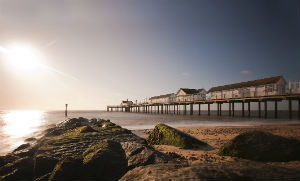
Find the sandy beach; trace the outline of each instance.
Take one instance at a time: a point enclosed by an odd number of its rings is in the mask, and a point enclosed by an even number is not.
[[[300,139],[300,124],[292,124],[288,125],[275,125],[253,126],[238,126],[198,127],[189,127],[177,128],[180,130],[194,137],[211,145],[215,149],[208,151],[201,150],[181,149],[175,146],[163,145],[154,145],[155,149],[161,152],[169,154],[173,152],[179,155],[178,159],[179,159],[183,162],[187,162],[188,165],[199,163],[219,163],[223,162],[232,163],[233,166],[236,163],[245,162],[253,167],[257,166],[261,166],[261,164],[265,164],[283,167],[288,168],[300,169],[300,161],[280,162],[257,162],[239,158],[227,156],[221,156],[217,155],[218,150],[225,144],[230,140],[236,136],[244,132],[252,130],[257,130],[269,132],[273,134],[283,136],[289,138],[293,138]],[[144,130],[145,135],[140,136],[145,138],[147,134],[150,130]]]

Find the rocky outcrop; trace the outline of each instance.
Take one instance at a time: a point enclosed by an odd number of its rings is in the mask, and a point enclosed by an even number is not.
[[[131,170],[126,173],[120,180],[124,181],[127,180],[135,181],[154,180],[159,180],[163,181],[168,180],[199,180],[203,181],[216,180],[232,181],[249,180],[300,180],[299,171],[296,169],[289,169],[276,166],[269,165],[267,168],[265,164],[257,162],[253,163],[245,162],[232,162],[230,163],[220,163],[202,164],[202,163],[185,166],[181,164],[154,164],[145,166],[141,166]]]
[[[219,151],[219,155],[227,156],[231,156],[243,158],[252,160],[261,161],[283,161],[300,160],[300,141],[295,139],[291,139],[279,136],[264,132],[258,131],[249,131],[251,132],[246,132],[239,135],[234,138],[223,147]]]
[[[28,144],[22,145],[8,155],[0,157],[0,180],[93,180],[117,180],[123,176],[127,171],[136,167],[150,164],[163,163],[170,161],[170,157],[153,149],[152,147],[147,145],[145,140],[137,136],[130,131],[119,126],[109,121],[100,119],[94,119],[90,120],[83,118],[75,118],[63,122],[52,128],[45,131],[45,136],[36,140],[34,144]]]
[[[146,139],[148,144],[153,145],[171,145],[186,149],[200,148],[205,149],[212,149],[212,147],[208,145],[208,144],[197,139],[189,135],[171,127],[164,124],[160,124],[156,125],[153,131],[151,131],[147,139]]]

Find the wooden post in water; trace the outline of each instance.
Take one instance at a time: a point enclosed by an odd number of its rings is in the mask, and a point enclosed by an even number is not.
[[[244,102],[242,102],[242,117],[246,116],[244,114]]]
[[[278,116],[277,103],[277,100],[275,100],[275,105],[274,105],[275,107],[274,112],[275,110],[275,114],[274,116],[277,120]]]
[[[235,116],[234,103],[233,101],[232,103],[232,116],[234,117]]]
[[[161,108],[161,114],[164,114],[164,105],[162,103]]]
[[[261,118],[261,101],[258,101],[258,110],[259,118]]]
[[[201,113],[201,104],[199,102],[199,112],[198,114],[200,117]]]
[[[177,106],[177,114],[179,114],[179,105],[177,104],[176,108]]]
[[[264,118],[267,119],[267,100],[265,100],[264,103]]]
[[[68,105],[69,104],[65,104],[65,117],[69,116],[68,115],[67,109]]]
[[[292,119],[292,100],[291,99],[287,100],[290,102],[288,102],[289,106],[288,105],[289,108],[289,119]]]
[[[217,104],[217,116],[220,116],[219,111],[220,107],[219,106],[219,101]]]
[[[228,105],[229,103],[229,116],[231,116],[231,103],[229,101]]]
[[[174,108],[173,106],[174,109],[173,111],[175,116],[176,113],[175,104],[174,102]]]
[[[184,104],[184,115],[186,115],[187,111],[186,104]]]
[[[222,113],[222,103],[219,104],[220,108],[219,110],[220,110],[219,116],[220,115],[221,117]]]
[[[208,103],[208,116],[210,116],[210,103]]]
[[[298,117],[300,121],[300,99],[298,99]]]
[[[248,116],[250,119],[250,100],[248,103]]]
[[[193,104],[191,102],[190,107],[190,115],[193,115]]]

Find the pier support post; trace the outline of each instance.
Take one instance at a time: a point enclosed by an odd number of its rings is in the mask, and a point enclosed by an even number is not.
[[[234,118],[235,115],[234,102],[232,102],[232,115]]]
[[[291,99],[287,100],[290,102],[288,102],[289,106],[288,105],[289,108],[289,119],[292,119],[292,100]]]
[[[193,104],[191,102],[190,107],[190,115],[193,115]]]
[[[262,102],[258,101],[258,112],[259,116],[258,114],[259,118],[261,118],[261,103]]]
[[[250,107],[250,100],[248,103],[248,116],[250,119],[250,112],[251,114]]]
[[[174,110],[173,111],[175,116],[176,112],[175,103],[173,108]]]
[[[200,117],[201,113],[201,104],[199,102],[199,110],[198,114]]]
[[[187,111],[186,104],[184,104],[184,115],[186,115]]]
[[[278,114],[277,105],[277,101],[276,99],[274,103],[276,104],[274,104],[275,108],[274,107],[275,115],[274,116],[276,120],[278,118]]]
[[[242,117],[244,117],[245,116],[244,111],[244,102],[242,102]]]
[[[161,108],[161,114],[164,114],[164,105],[162,103]]]
[[[208,116],[210,116],[210,103],[208,103]]]
[[[219,112],[220,114],[220,112],[219,108],[220,110],[220,105],[218,101],[217,106],[217,116],[220,116]]]
[[[300,99],[298,99],[298,117],[300,121]]]
[[[264,103],[264,118],[267,119],[267,100],[265,100]]]
[[[220,110],[219,116],[222,116],[222,103],[219,104],[220,108],[219,110]]]
[[[177,114],[179,114],[179,105],[177,103]]]
[[[228,105],[229,103],[229,116],[231,116],[231,103],[229,101]]]
[[[159,114],[159,104],[157,107],[157,114]]]
[[[169,105],[165,105],[167,106],[166,112],[167,110],[167,114],[169,114]]]

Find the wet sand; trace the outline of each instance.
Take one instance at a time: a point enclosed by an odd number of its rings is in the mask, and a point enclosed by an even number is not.
[[[243,132],[253,130],[257,130],[269,132],[273,134],[282,136],[290,138],[295,138],[300,140],[300,124],[292,124],[288,125],[274,125],[252,126],[228,126],[206,127],[194,127],[176,128],[202,141],[204,141],[213,147],[215,149],[210,151],[198,150],[181,149],[177,147],[173,146],[163,145],[154,145],[155,149],[161,152],[168,153],[173,152],[181,156],[181,162],[187,162],[189,165],[197,163],[213,163],[228,162],[233,164],[233,166],[235,162],[246,162],[250,165],[255,166],[258,162],[227,156],[221,156],[217,155],[218,150],[231,139]],[[265,164],[283,167],[286,168],[291,168],[300,170],[300,161],[292,161],[288,162],[262,162]],[[140,136],[145,138],[150,130],[143,130]]]

